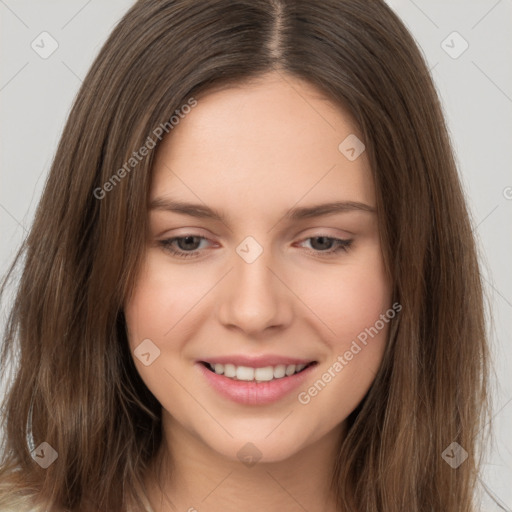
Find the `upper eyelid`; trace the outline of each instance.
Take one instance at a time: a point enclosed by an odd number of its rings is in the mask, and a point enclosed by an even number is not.
[[[189,237],[195,237],[208,240],[213,242],[213,240],[208,236],[203,235],[198,233],[190,232],[185,232],[187,233],[170,236],[157,237],[162,241],[166,241],[170,240],[181,239]],[[331,234],[321,231],[314,234],[305,235],[301,235],[300,240],[303,240],[311,238],[322,237],[333,239],[347,240],[350,239],[339,235]],[[353,233],[346,233],[353,237]]]
[[[309,226],[300,230],[300,232],[294,235],[293,238],[300,236],[304,238],[320,236],[324,236],[332,238],[347,239],[356,236],[356,232],[338,227],[330,226]],[[189,227],[171,229],[164,231],[159,234],[155,235],[155,238],[162,239],[181,238],[189,236],[195,236],[204,238],[211,240],[210,236],[206,234],[201,234],[208,230],[213,236],[219,238],[223,235],[214,232],[209,229],[207,230],[199,226],[187,226]],[[327,232],[331,230],[341,231],[345,234],[331,234]],[[170,231],[183,230],[182,233],[165,235]],[[288,229],[279,234],[281,236],[285,233],[292,231]],[[315,233],[307,236],[305,235],[311,231],[311,230]]]
[[[305,231],[311,229],[332,229],[345,232],[348,237],[355,236],[360,229],[368,230],[366,222],[370,220],[375,221],[375,211],[359,208],[344,210],[348,218],[353,218],[352,216],[358,214],[371,214],[371,217],[365,217],[363,225],[359,226],[359,222],[363,222],[363,218],[359,217],[354,230],[348,229],[344,229],[338,226],[330,225],[321,225],[323,222],[336,217],[336,213],[339,215],[341,212],[331,213],[298,219],[292,223],[287,222],[279,228],[279,222],[267,231],[268,232],[275,228],[279,236],[286,236],[292,231],[298,230]],[[213,225],[207,221],[216,220],[208,217],[197,219],[199,225],[194,225],[193,218],[191,224],[185,227],[179,227],[162,231],[154,236],[163,236],[163,233],[180,229],[186,229],[203,231],[205,230],[211,233],[216,237],[222,236]],[[175,212],[162,208],[155,207],[150,213],[150,218],[152,213],[157,213],[161,212],[168,213],[174,213],[178,216],[189,216],[179,212]],[[233,230],[223,222],[229,232],[229,237],[233,237]],[[205,223],[209,226],[206,228],[202,227]],[[153,222],[154,221],[150,221],[150,226]],[[196,235],[201,236],[209,237],[204,235]],[[323,220],[319,217],[325,217]],[[178,237],[183,235],[174,235]]]
[[[336,241],[353,243],[353,237],[348,238],[332,235],[325,233],[320,233],[318,234],[312,234],[308,236],[302,236],[298,241],[302,243],[307,240],[314,238],[324,237]],[[183,239],[188,237],[192,237],[199,238],[202,240],[206,240],[210,242],[216,243],[208,237],[192,233],[186,233],[182,235],[177,235],[170,237],[163,238],[158,241],[163,242],[175,242],[176,240]],[[193,253],[202,249],[196,249],[192,251],[183,251]]]

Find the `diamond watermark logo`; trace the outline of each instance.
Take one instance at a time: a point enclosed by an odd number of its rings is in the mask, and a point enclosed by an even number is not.
[[[262,246],[251,236],[248,236],[237,246],[236,251],[239,256],[247,263],[251,264],[262,254],[263,250]]]
[[[452,442],[441,454],[442,458],[454,469],[458,468],[468,457],[468,454],[461,445],[456,442]]]
[[[237,456],[240,461],[248,467],[253,467],[262,457],[262,453],[252,442],[248,442],[237,452]]]
[[[157,345],[153,343],[151,339],[145,339],[136,347],[134,351],[134,355],[146,366],[151,365],[160,355],[160,350]]]
[[[58,453],[50,444],[46,442],[42,442],[39,446],[34,449],[31,453],[32,458],[44,469],[48,468],[58,457]]]
[[[47,59],[58,49],[59,45],[57,41],[47,31],[43,31],[33,40],[31,44],[31,48],[43,59]]]
[[[441,43],[441,48],[453,59],[458,59],[469,47],[469,43],[465,40],[461,34],[456,31],[452,31]]]
[[[365,146],[363,142],[354,134],[350,134],[339,144],[338,149],[349,161],[355,161],[365,150]]]

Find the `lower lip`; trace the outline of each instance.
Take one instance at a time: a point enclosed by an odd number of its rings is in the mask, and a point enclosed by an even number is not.
[[[209,370],[201,363],[196,363],[200,372],[203,374],[210,386],[223,396],[237,403],[248,405],[262,405],[276,402],[298,388],[308,377],[316,364],[309,366],[299,373],[290,376],[263,382],[235,380],[215,373]]]

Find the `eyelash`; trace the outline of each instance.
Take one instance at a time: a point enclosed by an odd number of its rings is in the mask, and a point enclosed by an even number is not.
[[[326,257],[331,257],[342,251],[347,252],[351,246],[353,241],[352,239],[342,239],[321,235],[311,237],[307,237],[304,241],[316,238],[325,238],[334,242],[335,248],[323,251],[320,251],[312,249],[307,250],[307,252],[315,256]],[[158,244],[173,255],[179,258],[194,258],[200,255],[200,250],[196,249],[193,251],[189,251],[177,250],[173,245],[174,242],[178,240],[182,240],[186,238],[198,238],[202,240],[208,240],[205,237],[193,235],[186,235],[179,237],[175,237],[158,241]]]

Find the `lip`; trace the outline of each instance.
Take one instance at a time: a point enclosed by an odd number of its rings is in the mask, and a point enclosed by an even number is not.
[[[222,396],[240,404],[247,405],[264,405],[276,402],[283,398],[299,387],[310,375],[318,363],[313,364],[302,371],[289,377],[285,377],[264,382],[234,380],[230,378],[215,373],[206,368],[201,362],[197,362],[195,365],[206,380],[210,387]],[[226,361],[226,364],[235,364],[226,358],[215,358],[217,362]],[[274,364],[262,364],[259,362],[254,367],[272,366]],[[282,361],[302,361],[287,358]],[[255,363],[253,358],[253,363],[244,365],[251,366]],[[299,362],[298,364],[306,364],[306,362]],[[213,359],[207,362],[214,363]],[[275,364],[287,364],[284,362]]]
[[[211,358],[207,357],[196,362],[207,362],[213,364],[232,364],[236,366],[245,366],[255,368],[260,368],[268,366],[276,366],[281,364],[285,365],[296,364],[294,365],[308,364],[316,360],[314,359],[301,359],[278,355],[269,355],[250,356],[244,355],[232,355],[212,357]]]

